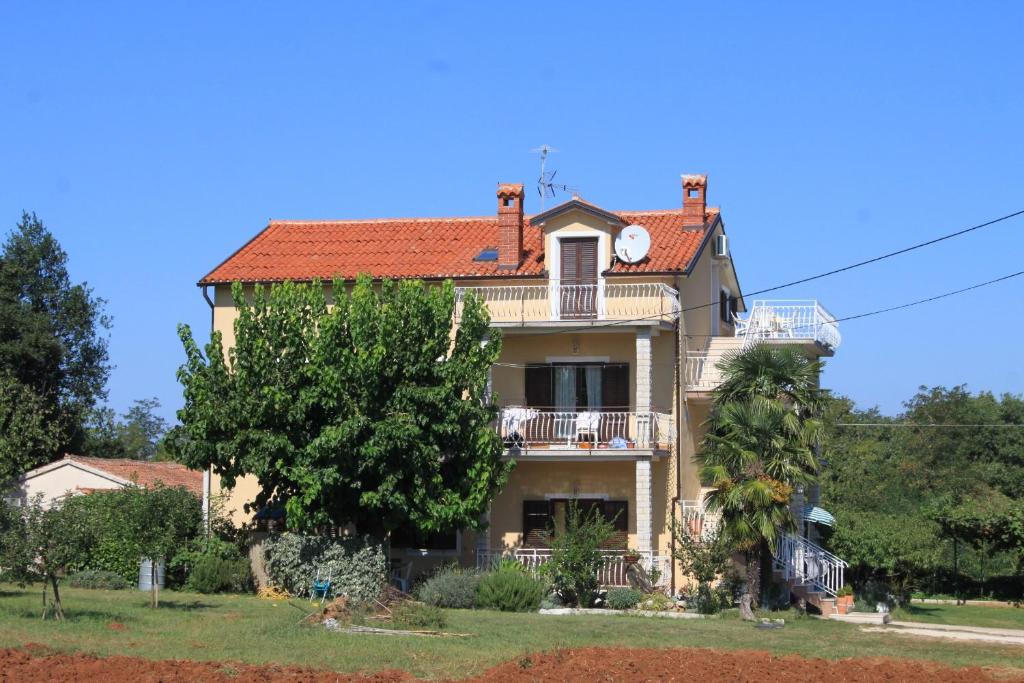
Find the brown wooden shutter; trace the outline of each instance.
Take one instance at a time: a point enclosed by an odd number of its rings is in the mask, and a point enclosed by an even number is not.
[[[630,403],[629,396],[629,364],[607,364],[602,367],[602,408],[607,410],[614,409],[623,409],[629,407]]]
[[[525,368],[525,399],[527,407],[550,408],[554,405],[553,392],[553,369],[551,365],[536,365]]]
[[[547,547],[549,543],[549,533],[553,526],[553,519],[550,502],[545,500],[537,501],[524,500],[523,505],[523,544],[527,547]]]
[[[604,516],[606,520],[612,522],[615,528],[615,533],[602,546],[607,549],[626,549],[628,541],[628,501],[605,501],[603,508]]]
[[[562,239],[560,244],[561,248],[561,279],[563,284],[574,284],[578,278],[579,244],[577,240]]]
[[[581,283],[586,284],[592,284],[597,282],[598,267],[597,254],[598,240],[595,238],[588,238],[579,240],[579,255],[578,278]]]

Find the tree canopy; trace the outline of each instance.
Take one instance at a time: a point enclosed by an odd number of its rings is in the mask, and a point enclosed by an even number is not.
[[[83,421],[88,410],[105,395],[105,385],[110,369],[105,332],[111,324],[104,312],[104,300],[95,297],[86,283],[73,284],[67,270],[67,256],[57,241],[34,214],[25,214],[4,243],[0,255],[0,381],[10,393],[31,406],[33,412],[43,416],[46,428],[28,425],[33,431],[27,435],[17,434],[17,425],[27,425],[17,406],[0,405],[0,458],[0,478],[17,474],[56,456],[63,450],[74,450],[81,438]]]
[[[95,408],[90,412],[86,425],[84,441],[81,450],[83,455],[107,458],[130,458],[142,460],[166,459],[162,440],[168,431],[167,422],[155,412],[162,405],[156,397],[134,401],[131,407],[119,418],[114,410],[106,406]]]
[[[186,401],[178,416],[182,424],[169,444],[181,462],[195,468],[211,467],[228,487],[245,474],[255,476],[261,489],[252,504],[258,509],[284,506],[290,529],[354,523],[361,532],[381,535],[400,527],[427,533],[476,526],[511,466],[501,460],[502,445],[491,424],[497,412],[487,393],[488,370],[500,353],[500,337],[488,329],[489,320],[482,302],[472,297],[457,307],[452,283],[429,286],[417,281],[375,283],[363,276],[350,288],[340,281],[332,282],[333,307],[327,306],[325,287],[319,282],[255,287],[248,296],[237,282],[232,291],[239,315],[234,325],[234,346],[225,352],[221,334],[215,331],[203,352],[186,326],[179,328],[187,359],[179,371]],[[453,336],[453,322],[458,311],[460,321]]]
[[[747,553],[748,586],[753,600],[759,600],[762,568],[781,531],[794,529],[795,523],[789,506],[797,488],[816,481],[819,466],[815,452],[821,433],[820,414],[824,401],[817,382],[822,363],[811,360],[795,349],[762,343],[722,359],[717,366],[722,373],[723,381],[715,392],[706,435],[697,455],[702,484],[712,487],[705,500],[708,510],[721,513],[721,533],[728,546]]]
[[[884,416],[876,409],[858,409],[849,399],[834,398],[828,408],[830,458],[822,479],[822,501],[835,515],[838,522],[830,542],[834,550],[851,564],[850,576],[856,581],[880,577],[900,586],[917,586],[931,592],[948,592],[961,583],[953,576],[954,542],[958,545],[957,569],[980,593],[991,576],[1011,577],[1020,570],[1017,565],[1024,541],[1015,531],[1024,514],[1019,501],[1024,494],[1024,400],[1019,396],[969,392],[965,386],[952,387],[920,387],[898,416]]]

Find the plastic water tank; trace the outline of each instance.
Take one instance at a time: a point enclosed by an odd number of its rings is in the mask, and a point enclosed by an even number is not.
[[[144,591],[152,591],[152,577],[151,572],[152,562],[150,558],[141,558],[140,563],[138,586],[139,590]],[[164,560],[160,560],[157,565],[157,584],[162,590],[165,586],[165,564]]]

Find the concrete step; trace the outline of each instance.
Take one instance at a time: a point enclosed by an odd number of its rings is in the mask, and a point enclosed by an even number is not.
[[[850,613],[843,615],[836,613],[827,616],[831,619],[848,623],[875,625],[880,625],[889,624],[891,620],[891,615],[887,613],[850,612]]]

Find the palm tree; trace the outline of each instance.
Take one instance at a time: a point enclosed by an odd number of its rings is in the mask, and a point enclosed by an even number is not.
[[[794,349],[761,343],[747,350],[727,356],[717,366],[724,380],[716,391],[705,437],[697,455],[702,484],[714,488],[704,498],[707,510],[721,513],[721,532],[731,546],[746,554],[747,584],[752,600],[760,601],[762,569],[781,531],[795,529],[795,523],[789,507],[795,488],[813,483],[819,471],[816,450],[823,427],[818,419],[824,405],[824,396],[817,383],[822,364],[811,360]]]

